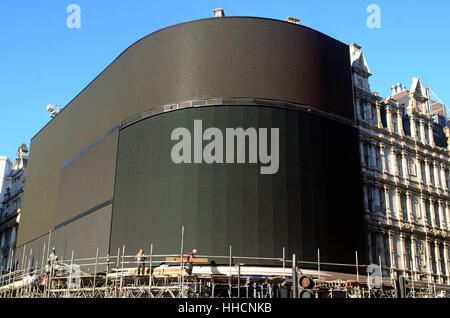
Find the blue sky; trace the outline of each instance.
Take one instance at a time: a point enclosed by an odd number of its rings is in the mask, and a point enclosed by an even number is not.
[[[31,138],[49,121],[49,114],[44,107],[50,103],[65,106],[127,47],[144,36],[161,28],[189,20],[212,17],[214,8],[223,7],[227,16],[258,16],[284,20],[288,16],[295,16],[301,19],[302,24],[322,32],[348,44],[355,42],[361,45],[372,71],[371,88],[384,96],[389,96],[391,84],[401,82],[409,89],[413,76],[419,76],[425,85],[430,85],[433,90],[446,104],[450,103],[449,77],[450,65],[450,25],[449,21],[450,0],[417,1],[413,0],[340,0],[305,1],[233,0],[130,0],[126,1],[84,0],[43,0],[39,1],[19,0],[1,0],[0,6],[0,154],[14,159],[18,146],[22,143],[29,145]],[[72,2],[81,7],[81,29],[69,29],[65,23],[69,14],[65,11]],[[368,15],[366,8],[373,3],[381,7],[381,29],[368,29],[366,22]]]

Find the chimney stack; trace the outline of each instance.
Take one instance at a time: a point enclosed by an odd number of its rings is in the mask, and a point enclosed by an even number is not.
[[[287,17],[286,20],[286,21],[291,23],[298,24],[300,23],[300,19],[296,18],[297,17],[289,16],[291,17]]]
[[[225,17],[225,14],[223,9],[221,8],[218,8],[214,9],[215,18],[216,17]]]
[[[396,85],[392,85],[391,90],[391,96],[395,95],[396,93]]]

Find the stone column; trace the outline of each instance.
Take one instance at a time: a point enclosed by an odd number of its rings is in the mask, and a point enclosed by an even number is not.
[[[377,168],[376,163],[376,155],[375,144],[370,144],[370,148],[372,155],[371,161],[372,165],[371,168],[375,169]]]
[[[387,128],[389,132],[393,132],[392,121],[392,110],[391,106],[386,104],[386,112]],[[380,118],[380,123],[381,121],[381,116]]]
[[[377,241],[378,239],[377,245],[379,246],[377,258],[381,256],[381,263],[382,267],[386,264],[385,253],[384,234],[383,232],[379,232],[377,236]]]
[[[450,256],[448,252],[448,244],[447,242],[443,242],[444,255],[444,259],[445,275],[447,278],[447,284],[450,285],[449,276],[450,276],[449,259]]]
[[[412,234],[410,237],[411,245],[411,251],[412,265],[412,269],[411,269],[414,274],[414,280],[416,280],[416,274],[418,270],[417,266],[418,266],[416,258],[417,253],[416,249],[416,245],[415,238]]]
[[[385,146],[382,144],[380,144],[380,154],[382,169],[383,172],[388,172],[387,165],[385,154]]]
[[[446,220],[447,224],[446,225],[447,229],[450,229],[450,219],[449,204],[450,204],[447,200],[443,206],[444,210],[445,210],[444,212],[446,216]]]
[[[376,104],[377,123],[377,127],[379,128],[383,128],[382,122],[381,119],[381,107],[380,102],[377,101]],[[388,126],[389,128],[389,123]]]
[[[390,196],[390,189],[388,185],[384,185],[384,189],[385,203],[385,214],[387,219],[389,219],[391,217],[391,213]]]
[[[436,147],[435,146],[433,131],[433,122],[431,121],[429,122],[428,123],[428,128],[429,134],[428,132],[430,143],[430,144],[432,147]]]
[[[364,157],[364,144],[361,140],[360,142],[360,159],[362,166],[366,166],[366,163]]]
[[[395,188],[395,192],[397,212],[397,216],[400,220],[404,220],[403,215],[401,203],[401,193],[399,189],[397,188]]]
[[[355,103],[356,101],[356,111],[357,119],[361,119],[360,108],[360,104],[361,102],[359,98],[356,98]]]
[[[411,137],[415,140],[417,140],[416,126],[415,119],[413,115],[414,114],[410,114],[410,125]]]
[[[446,167],[445,164],[441,163],[440,165],[441,179],[441,186],[444,190],[448,190],[447,187],[447,183],[445,171],[446,171]]]
[[[16,232],[17,228],[18,227],[14,226],[11,231],[10,241],[9,243],[9,247],[12,249],[13,246],[16,241]]]
[[[436,240],[434,240],[434,251],[436,258],[435,257],[436,265],[436,273],[439,277],[438,280],[439,284],[441,282],[441,278],[442,272],[440,266],[440,257],[439,246],[439,242]]]
[[[402,158],[402,163],[403,173],[403,177],[406,179],[408,179],[409,176],[408,171],[407,154],[406,150],[401,152]]]
[[[438,165],[436,161],[433,161],[433,165],[434,179],[434,183],[436,188],[438,188],[442,185],[441,184],[439,176],[439,169]]]
[[[425,245],[425,258],[427,266],[428,272],[428,273],[430,276],[431,277],[432,272],[433,274],[432,268],[431,257],[430,242],[428,238],[427,237],[424,241]]]
[[[432,225],[430,226],[434,227],[437,227],[435,215],[434,203],[434,199],[431,197],[429,198],[430,206],[430,210]]]
[[[368,188],[366,183],[364,183],[363,186],[363,195],[364,203],[365,213],[368,214],[370,213],[370,209],[368,199]]]
[[[447,229],[446,223],[447,221],[446,217],[444,216],[445,212],[444,210],[445,206],[444,207],[443,202],[442,200],[438,200],[438,206],[439,210],[438,213],[440,221],[440,228],[443,229]]]
[[[398,173],[396,166],[396,151],[394,146],[391,146],[390,149],[390,154],[389,159],[391,163],[392,170],[392,174],[395,175],[399,174]]]
[[[430,167],[430,161],[427,159],[424,160],[425,166],[425,174],[426,178],[425,183],[426,185],[430,185],[431,183],[431,179],[429,165]]]
[[[427,224],[426,218],[427,220],[426,213],[426,197],[423,195],[421,195],[420,200],[420,207],[421,211],[420,212],[420,216],[422,220],[422,224],[425,225]]]
[[[5,247],[6,242],[5,241],[6,232],[7,231],[1,233],[1,241],[0,248],[1,250],[4,246]],[[1,253],[0,253],[1,256],[3,254]]]
[[[400,239],[402,251],[401,257],[402,263],[402,267],[404,274],[405,275],[406,275],[406,271],[410,266],[407,252],[406,243],[406,238],[405,234],[401,233],[400,233],[399,237]],[[411,247],[410,248],[411,250]]]
[[[394,277],[395,269],[395,254],[396,248],[394,248],[393,236],[391,231],[388,231],[388,241],[389,247],[390,265],[390,270],[391,278],[396,278]]]
[[[412,220],[412,209],[411,194],[408,190],[406,193],[406,197],[407,203],[406,211],[408,218],[408,220],[411,224]]]
[[[426,143],[425,129],[424,127],[425,123],[423,119],[420,119],[419,123],[420,127],[420,135],[422,143],[426,144],[427,142]]]
[[[417,170],[416,168],[417,174],[417,180],[419,184],[423,183],[422,176],[422,175],[421,158],[418,156],[416,156],[416,164]]]
[[[381,205],[380,196],[380,189],[379,185],[375,184],[374,187],[376,190],[374,194],[374,205],[375,207],[373,212],[378,215],[378,214],[382,213],[380,210]]]

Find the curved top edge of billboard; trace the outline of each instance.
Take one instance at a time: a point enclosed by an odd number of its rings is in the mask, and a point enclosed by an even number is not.
[[[161,33],[195,24],[200,24],[212,22],[214,23],[218,22],[233,23],[236,21],[253,21],[280,25],[283,28],[297,30],[294,32],[301,32],[310,33],[311,36],[315,36],[333,42],[336,48],[340,46],[341,53],[345,58],[348,53],[348,45],[321,32],[300,24],[296,24],[282,20],[270,18],[246,16],[229,16],[220,18],[214,17],[193,20],[183,22],[165,27],[157,30],[139,39],[128,47],[111,62],[96,76],[76,95],[72,99],[61,111],[58,115],[47,123],[31,138],[32,140],[36,137],[54,121],[59,119],[60,115],[67,111],[77,99],[87,91],[97,80],[103,76],[105,72],[115,64],[120,62],[121,58],[127,55],[130,51],[141,43],[150,40]],[[340,88],[344,93],[344,100],[341,100],[341,105],[343,104],[347,107],[347,111],[343,113],[338,110],[330,111],[333,113],[354,121],[354,116],[351,79],[349,56],[346,60],[343,59],[344,66],[342,70],[343,79],[338,79],[335,81],[340,83]],[[272,98],[286,101],[307,104],[305,101],[293,100],[282,98]],[[241,96],[271,98],[267,96],[251,96],[245,94]],[[185,100],[190,98],[168,101],[167,103]],[[199,98],[203,98],[206,96],[195,96]],[[316,105],[309,106],[321,108]],[[207,97],[214,97],[212,94]]]

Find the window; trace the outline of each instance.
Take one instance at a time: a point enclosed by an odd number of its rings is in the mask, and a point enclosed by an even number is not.
[[[416,176],[416,168],[415,164],[413,160],[409,160],[408,163],[408,171],[410,176]]]
[[[445,176],[447,184],[447,189],[450,190],[450,172],[449,172],[450,170],[447,169],[445,173]]]
[[[429,169],[430,181],[431,185],[435,186],[435,182],[434,173],[433,164],[431,164],[429,165]]]
[[[371,114],[371,118],[373,122],[377,122],[376,107],[375,105],[371,104],[370,103]]]
[[[375,148],[375,152],[376,166],[377,169],[381,169],[380,147],[376,146]]]
[[[398,132],[398,124],[396,115],[395,114],[392,118],[392,120],[394,132]]]
[[[364,163],[366,167],[370,167],[370,154],[369,156],[370,150],[369,145],[365,143],[363,146],[364,152]]]
[[[421,136],[420,125],[417,121],[416,124],[416,131],[417,139],[421,140]]]
[[[376,264],[378,264],[378,258],[377,241],[377,234],[373,232],[371,234],[372,259],[372,262]]]
[[[402,160],[402,159],[401,155],[397,155],[396,158],[397,166],[397,170],[398,176],[403,177]]]
[[[394,235],[393,238],[394,252],[393,250],[394,256],[394,263],[393,265],[397,268],[403,268],[403,264],[401,264],[401,250],[402,252],[401,242],[399,237]]]
[[[446,273],[445,264],[444,249],[442,245],[439,246],[440,262],[440,270],[441,274],[446,275],[448,275],[448,273]]]
[[[384,188],[378,188],[379,198],[380,205],[379,210],[380,214],[384,214],[383,213],[385,210],[386,204]]]
[[[442,215],[443,213],[443,227],[444,227],[448,224],[447,217],[445,211],[445,204],[443,207],[442,213],[443,211]]]
[[[367,189],[368,199],[368,203],[370,212],[374,211],[373,210],[373,196],[372,187],[368,186]]]
[[[421,213],[420,206],[418,201],[414,201],[413,208],[413,214],[415,218],[420,219],[421,217]]]
[[[429,226],[432,226],[431,209],[430,205],[430,201],[428,200],[426,200],[425,204],[426,210],[426,214],[427,222]]]
[[[442,186],[443,182],[442,184],[441,173],[440,168],[438,164],[436,167],[438,177],[437,181],[438,185],[437,183],[438,186]]]
[[[361,119],[366,120],[366,116],[365,105],[363,102],[360,102],[359,105],[360,109],[360,113]]]
[[[384,236],[384,250],[385,266],[389,266],[391,265],[390,258],[390,249],[389,238],[388,236]]]
[[[421,167],[422,181],[423,183],[427,183],[426,176],[426,167],[424,161],[421,161]]]
[[[411,268],[412,261],[412,257],[411,240],[409,239],[405,239],[405,243],[404,241],[405,247],[405,265],[406,269],[410,270]]]
[[[389,158],[390,158],[389,149],[386,148],[385,151],[384,155],[385,159],[385,163],[386,167],[385,167],[387,172],[392,172],[389,170],[391,170]]]
[[[401,197],[401,208],[403,216],[404,221],[408,221],[407,204],[407,199],[405,194],[402,194]]]
[[[433,245],[434,244],[430,244],[429,246],[430,254],[430,259],[432,266],[432,271],[433,273],[437,273],[437,259],[436,250]]]
[[[416,240],[416,260],[417,268],[419,271],[423,271],[426,264],[425,263],[425,247],[422,241],[420,240]]]

